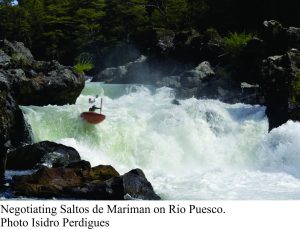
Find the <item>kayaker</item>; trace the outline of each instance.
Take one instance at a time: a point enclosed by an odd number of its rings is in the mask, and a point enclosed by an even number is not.
[[[91,112],[95,112],[97,108],[98,109],[102,109],[100,108],[99,108],[94,105],[93,106],[89,108],[90,113]]]
[[[89,100],[89,103],[95,103],[96,99],[100,96],[98,94],[93,98],[89,98],[88,102]]]
[[[95,103],[95,98],[89,98],[89,103]]]

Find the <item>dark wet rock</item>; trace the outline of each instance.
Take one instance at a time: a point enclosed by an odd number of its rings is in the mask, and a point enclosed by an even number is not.
[[[186,47],[186,46],[191,45],[192,41],[196,38],[199,38],[200,36],[200,35],[197,31],[192,29],[193,30],[187,30],[181,31],[175,34],[175,36],[173,40],[174,47],[179,50],[180,49],[182,49],[183,52]]]
[[[65,197],[64,188],[70,187],[74,187],[82,185],[84,181],[84,177],[82,171],[70,168],[58,167],[60,168],[50,168],[44,167],[39,170],[31,175],[17,176],[13,177],[13,189],[16,193],[16,195],[28,196],[33,197],[40,197],[45,198],[60,197],[58,196]]]
[[[129,195],[133,198],[137,199],[150,200],[159,200],[160,198],[154,191],[152,186],[150,182],[146,179],[145,175],[142,170],[138,169],[134,169],[127,173],[122,176],[123,181],[124,193]]]
[[[288,51],[285,55],[277,56],[273,56],[269,57],[263,61],[263,66],[262,70],[263,78],[262,88],[267,108],[266,112],[269,118],[269,128],[270,130],[279,126],[289,120],[289,119],[300,120],[299,110],[300,106],[300,52],[296,49]]]
[[[85,161],[80,161],[64,167],[54,168],[50,168],[44,167],[31,175],[17,176],[13,177],[12,189],[18,196],[22,196],[44,198],[51,198],[55,197],[60,198],[85,199],[102,200],[123,200],[127,194],[131,195],[132,197],[142,199],[160,199],[154,192],[151,184],[147,180],[145,176],[141,170],[134,170],[122,176],[111,166],[101,165],[91,168],[89,167],[89,163]]]
[[[5,41],[0,41],[0,49],[1,49],[12,58],[12,60],[18,63],[20,63],[24,65],[30,65],[34,60],[33,56],[30,50],[26,47],[24,45],[22,42],[16,42],[18,41],[11,42],[4,40]]]
[[[182,62],[190,62],[196,64],[202,61],[206,60],[214,64],[220,63],[220,57],[224,52],[224,48],[222,47],[220,35],[214,29],[210,29],[201,34],[194,30],[183,31],[176,34],[174,38],[174,46],[170,55],[175,58]]]
[[[55,61],[50,62],[35,62],[30,70],[15,69],[7,70],[6,74],[11,83],[11,88],[13,92],[13,95],[20,105],[46,105],[51,104],[55,105],[74,104],[77,98],[80,94],[84,86],[84,78],[74,73],[72,68],[63,66]]]
[[[263,75],[263,84],[262,82],[263,91],[266,101],[267,108],[266,112],[268,116],[269,120],[269,128],[270,130],[279,126],[284,123],[288,120],[288,115],[287,111],[288,107],[288,96],[289,84],[288,80],[290,76],[287,70],[289,63],[288,56],[273,56],[269,57],[263,61],[263,69],[262,67]]]
[[[300,49],[300,28],[294,27],[289,27],[287,28],[285,27],[277,21],[273,20],[269,20],[271,21],[264,21],[263,24],[263,38],[265,41],[268,48],[268,54],[271,55],[276,55],[281,54],[285,52],[290,48],[295,48]]]
[[[300,28],[294,27],[290,27],[286,29],[287,34],[289,47],[294,47],[292,48],[300,49]]]
[[[66,166],[64,167],[69,168],[70,168],[82,170],[89,170],[91,169],[91,165],[90,162],[83,160],[79,161],[73,162],[69,164]]]
[[[105,82],[109,83],[113,81],[113,80],[117,78],[118,79],[122,78],[126,73],[127,71],[125,66],[120,66],[118,67],[113,67],[105,69],[102,71],[96,76],[91,80],[94,82]]]
[[[3,184],[4,186],[5,181],[5,177],[6,163],[7,149],[8,148],[3,145],[0,145],[0,188]]]
[[[30,137],[29,130],[26,124],[21,110],[18,106],[15,101],[12,97],[9,92],[9,86],[6,78],[1,76],[1,71],[0,73],[0,183],[4,182],[3,181],[6,161],[6,153],[9,148],[18,146],[31,141]]]
[[[199,52],[200,57],[204,58],[214,64],[217,64],[221,62],[222,60],[221,58],[225,51],[224,50],[224,49],[220,43],[217,43],[213,41],[209,41],[206,43],[204,43],[200,49],[200,54]]]
[[[198,87],[201,83],[209,80],[209,78],[211,78],[215,76],[215,73],[211,66],[209,62],[205,61],[201,63],[197,66],[197,67],[189,71],[184,72],[180,77],[181,84],[183,87],[190,88]]]
[[[53,197],[68,198],[75,198],[92,199],[88,194],[94,193],[94,198],[97,191],[98,197],[94,199],[104,199],[103,196],[106,196],[106,190],[105,181],[117,176],[114,172],[112,174],[108,174],[107,167],[105,166],[101,166],[93,171],[91,171],[95,168],[87,169],[77,167],[73,168],[66,166],[68,167],[48,168],[44,167],[39,170],[31,175],[21,176],[17,176],[13,178],[13,185],[15,192],[16,190],[17,195],[21,195],[35,197],[42,197],[49,198]],[[103,172],[100,168],[104,168]],[[103,174],[106,174],[104,179]]]
[[[181,86],[180,80],[180,76],[167,76],[169,77],[164,77],[156,82],[156,85],[159,87],[165,87],[176,88],[180,88]]]
[[[180,105],[180,102],[178,100],[174,99],[173,99],[171,103],[174,105]]]
[[[264,21],[263,24],[263,30],[262,34],[263,38],[266,43],[269,55],[274,55],[282,53],[287,49],[287,44],[286,33],[285,29],[279,22],[274,20],[269,20],[271,21]]]
[[[209,62],[205,61],[201,63],[197,66],[197,67],[191,70],[187,71],[180,75],[180,84],[181,86],[178,91],[179,97],[183,98],[198,97],[198,92],[200,87],[201,89],[205,83],[212,80],[215,76],[215,73],[211,66]]]
[[[7,169],[12,170],[26,170],[31,169],[38,168],[42,166],[53,167],[58,167],[70,164],[70,163],[80,161],[80,156],[78,152],[74,148],[66,146],[52,142],[46,141],[20,147],[14,150],[9,151],[7,158]]]
[[[168,51],[169,50],[174,48],[174,43],[175,33],[173,31],[169,31],[169,32],[159,38],[158,41],[157,45],[161,50],[163,53]]]
[[[37,105],[39,106],[51,104],[56,105],[73,104],[82,91],[85,82],[84,77],[75,73],[72,67],[67,67],[60,64],[56,61],[52,61],[48,62],[44,61],[35,61],[29,49],[25,48],[22,42],[10,42],[5,40],[0,48],[0,73],[7,80],[12,96],[19,105]]]
[[[289,117],[290,119],[300,121],[300,51],[295,49],[293,49],[287,53],[291,62],[291,80],[289,89],[288,110]]]
[[[177,76],[172,76],[164,77],[156,82],[156,85],[160,87],[164,86],[166,87],[170,87],[176,89],[178,97],[183,98],[197,97],[197,93],[198,89],[204,82],[208,81],[213,78],[214,78],[215,74],[215,73],[211,66],[209,62],[205,61],[201,63],[196,67],[191,70],[186,71],[181,74]]]
[[[265,34],[266,32],[265,36],[269,36],[271,38],[280,34],[283,33],[284,29],[283,27],[278,21],[274,20],[270,20],[269,21],[265,21],[263,22],[264,30]]]
[[[122,184],[122,180],[121,177],[115,177],[105,181],[97,180],[92,182],[86,183],[79,187],[72,188],[68,190],[65,190],[70,192],[74,198],[86,199],[97,200],[123,200],[124,198],[124,192]]]
[[[230,72],[224,68],[220,67],[215,68],[215,70],[211,67],[210,62],[204,61],[195,68],[191,70],[185,72],[178,76],[173,76],[165,77],[155,83],[158,86],[164,86],[173,88],[176,92],[176,96],[179,98],[189,98],[193,97],[197,98],[214,99],[218,99],[224,102],[230,103],[245,102],[243,103],[256,104],[258,101],[258,87],[252,87],[242,88],[241,83],[233,78]]]
[[[10,56],[8,56],[5,52],[0,49],[0,67],[4,67],[8,65],[9,64],[11,60]]]
[[[147,75],[146,70],[148,67],[146,62],[147,58],[144,56],[140,56],[139,58],[133,61],[121,66],[107,68],[102,71],[96,76],[91,80],[94,82],[99,82],[118,83],[144,83],[148,80],[145,78]]]
[[[199,98],[214,99],[218,99],[221,101],[229,103],[233,103],[240,102],[241,100],[241,88],[239,83],[234,80],[230,77],[225,77],[227,76],[219,77],[221,76],[214,78],[207,82],[206,82],[199,87],[197,91],[197,97]]]
[[[90,179],[95,180],[105,180],[109,179],[113,177],[117,177],[121,175],[111,166],[109,165],[98,165],[100,166],[93,167],[90,171],[89,175]]]
[[[244,82],[242,82],[240,86],[241,86],[241,90],[242,90],[240,102],[244,102],[243,103],[255,105],[256,104],[265,104],[264,98],[261,94],[260,90],[260,86],[257,84],[251,84]]]
[[[237,61],[235,68],[237,69],[236,78],[240,81],[245,81],[249,83],[259,84],[261,80],[261,72],[262,60],[263,60],[266,53],[265,46],[263,40],[260,39],[256,37],[253,37],[247,44],[243,49]]]

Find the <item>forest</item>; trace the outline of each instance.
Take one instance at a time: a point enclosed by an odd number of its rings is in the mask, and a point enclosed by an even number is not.
[[[285,25],[294,26],[299,26],[300,21],[296,1],[288,0],[284,1],[276,0],[155,0],[20,0],[16,1],[10,0],[0,0],[0,39],[16,40],[21,41],[30,48],[37,59],[49,60],[54,59],[68,65],[73,65],[84,57],[92,62],[101,62],[106,51],[117,44],[124,43],[132,44],[144,53],[156,45],[158,37],[171,32],[176,33],[183,31],[191,30],[202,33],[208,29],[212,29],[224,36],[229,33],[236,32],[259,33],[260,28],[263,20],[275,19]]]

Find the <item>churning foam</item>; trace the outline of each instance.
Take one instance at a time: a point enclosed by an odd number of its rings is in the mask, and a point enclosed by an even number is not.
[[[82,158],[90,161],[92,165],[105,164],[111,164],[122,173],[137,167],[143,169],[158,194],[167,199],[300,199],[300,167],[300,123],[290,122],[274,130],[268,134],[268,122],[265,116],[265,107],[240,104],[229,105],[216,100],[198,100],[194,98],[180,101],[180,106],[172,104],[174,97],[173,91],[169,88],[149,89],[143,86],[125,85],[107,85],[99,83],[88,83],[75,105],[38,107],[23,107],[26,118],[32,127],[34,141],[51,140],[72,146],[80,152]],[[96,94],[100,95],[96,100],[96,105],[100,104],[100,96],[104,99],[103,112],[107,117],[105,121],[98,125],[90,125],[80,119],[80,113],[87,110],[90,105],[87,100]]]

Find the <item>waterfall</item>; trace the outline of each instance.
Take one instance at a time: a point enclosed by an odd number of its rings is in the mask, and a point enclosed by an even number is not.
[[[155,191],[165,199],[214,199],[300,199],[300,123],[291,121],[268,134],[268,121],[265,115],[265,107],[242,104],[228,104],[215,100],[198,100],[194,98],[179,101],[180,105],[173,105],[174,93],[171,88],[162,88],[156,89],[139,85],[113,85],[98,83],[87,83],[85,88],[75,105],[38,107],[32,106],[22,107],[25,116],[32,129],[34,141],[50,140],[74,147],[78,150],[83,159],[90,161],[92,165],[110,164],[122,173],[137,167],[142,169],[154,187]],[[102,113],[106,115],[106,120],[100,124],[94,125],[88,124],[80,118],[80,113],[87,110],[91,105],[87,100],[95,95],[99,95],[94,105],[98,105],[103,97],[103,108]]]

